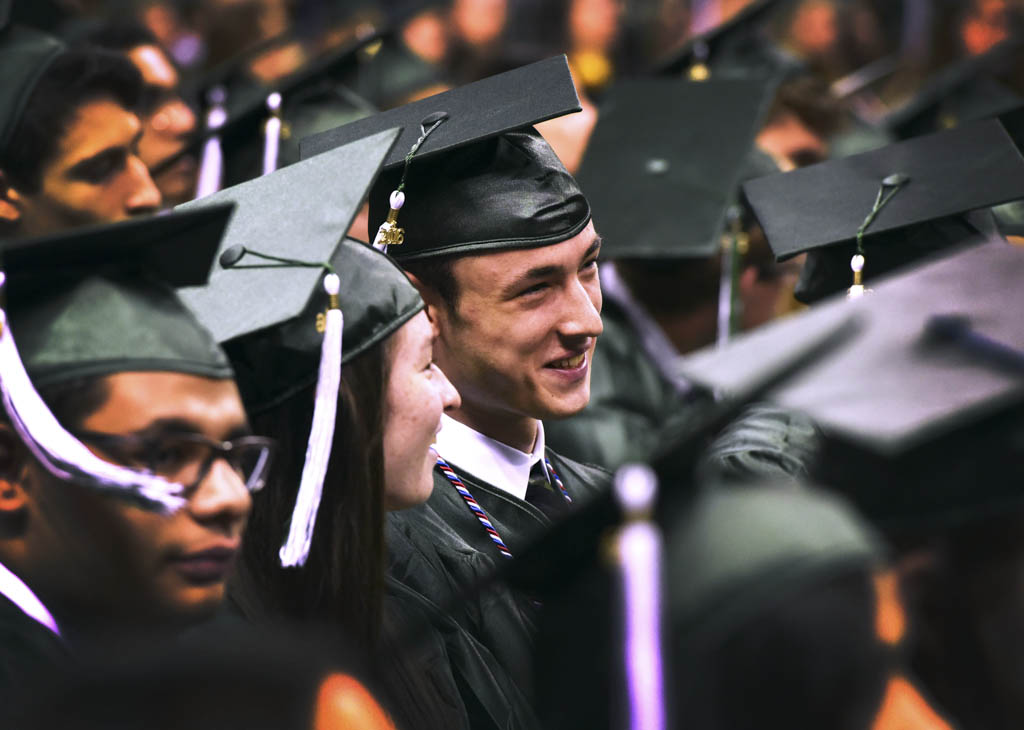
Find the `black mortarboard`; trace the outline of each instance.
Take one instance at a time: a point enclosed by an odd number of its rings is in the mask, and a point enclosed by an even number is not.
[[[608,91],[577,177],[591,205],[603,239],[602,254],[609,258],[704,258],[719,252],[727,210],[735,201],[738,184],[750,161],[756,134],[772,99],[775,83],[764,80],[713,80],[699,83],[664,78],[621,82]]]
[[[724,22],[705,32],[690,38],[654,66],[654,73],[673,74],[687,73],[695,80],[703,80],[711,76],[784,75],[798,69],[801,63],[780,49],[768,38],[764,28],[770,20],[771,14],[785,5],[783,0],[755,0]]]
[[[232,377],[225,355],[168,287],[201,284],[207,279],[218,244],[230,218],[232,206],[219,205],[203,211],[155,217],[86,228],[41,238],[3,242],[0,254],[6,278],[5,290],[12,326],[25,367],[37,386],[126,371],[149,370],[177,371],[213,377]]]
[[[849,262],[856,251],[857,234],[877,204],[886,200],[865,230],[865,277],[870,278],[947,245],[976,238],[983,227],[964,220],[959,214],[1024,197],[1024,161],[1005,124],[997,120],[987,120],[845,158],[831,160],[790,172],[748,181],[742,188],[777,258],[781,260],[811,250],[798,297],[809,302],[847,287],[852,279]]]
[[[226,347],[235,367],[241,396],[252,414],[272,407],[316,384],[313,420],[289,535],[280,555],[283,566],[301,566],[307,558],[334,437],[342,365],[393,333],[425,306],[416,289],[395,264],[363,243],[342,241],[398,131],[391,128],[184,206],[197,209],[223,201],[237,202],[239,209],[224,240],[220,263],[208,286],[183,292],[183,296]]]
[[[984,54],[973,56],[949,66],[940,71],[909,99],[882,119],[881,124],[902,139],[957,126],[961,124],[998,115],[1024,104],[1024,97],[999,80],[999,76],[1013,65],[1020,57],[1024,40],[1012,36]]]
[[[825,445],[814,474],[819,482],[846,492],[868,515],[888,523],[961,519],[977,511],[1002,509],[1021,500],[1022,464],[1021,405],[1024,400],[1024,321],[1019,315],[1024,299],[1019,282],[1024,273],[1024,251],[997,239],[876,283],[873,295],[855,300],[838,299],[741,337],[724,349],[699,353],[686,359],[680,369],[691,381],[728,393],[737,391],[812,330],[838,324],[842,315],[855,312],[861,324],[848,345],[821,360],[769,397],[781,405],[808,414],[823,429]]]
[[[11,6],[14,0],[0,0],[0,31],[7,27],[10,17]]]
[[[4,151],[39,80],[53,62],[64,50],[64,45],[54,37],[25,27],[14,25],[5,28],[0,22],[0,65],[3,69],[3,82],[0,86],[0,154]],[[0,7],[0,15],[5,10]]]
[[[43,466],[57,479],[72,481],[138,501],[146,507],[169,511],[183,506],[182,487],[151,473],[116,465],[98,458],[58,423],[36,388],[126,372],[174,372],[220,379],[233,377],[227,356],[176,295],[171,286],[203,282],[232,208],[226,205],[196,213],[163,216],[76,231],[41,239],[26,239],[5,243],[0,254],[3,262],[6,305],[0,315],[0,388],[9,423]],[[173,256],[182,259],[182,263],[162,268]]]
[[[393,151],[386,170],[370,192],[370,226],[381,223],[374,243],[391,245],[389,252],[401,262],[432,257],[538,247],[559,243],[580,233],[590,221],[590,208],[579,187],[543,138],[530,125],[580,108],[564,56],[558,57],[499,75],[351,125],[353,129],[401,122],[410,147]],[[335,139],[353,133],[346,127],[313,140]],[[397,220],[401,209],[401,229]]]
[[[569,113],[581,110],[565,56],[558,56],[500,74],[393,109],[302,140],[299,148],[304,159],[384,129],[401,128],[402,134],[384,163],[385,170],[401,165],[409,151],[422,133],[421,124],[427,117],[443,111],[448,116],[416,152],[416,165],[426,158]]]

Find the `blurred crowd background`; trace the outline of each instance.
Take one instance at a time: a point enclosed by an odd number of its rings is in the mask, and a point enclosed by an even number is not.
[[[781,127],[804,157],[776,161],[784,170],[826,156],[859,152],[905,135],[883,122],[927,88],[935,78],[979,59],[986,82],[980,116],[993,113],[993,98],[1008,107],[1016,104],[1024,87],[1024,64],[1015,63],[1024,6],[1022,0],[549,0],[38,0],[15,4],[14,19],[58,34],[71,41],[88,41],[130,53],[151,87],[143,158],[152,169],[167,205],[193,196],[197,146],[212,107],[223,105],[236,128],[246,144],[258,142],[269,88],[283,91],[282,164],[295,160],[294,144],[304,135],[562,52],[568,55],[585,110],[544,131],[571,171],[577,169],[603,93],[618,79],[662,73],[693,74],[695,41],[745,15],[752,17],[733,33],[785,56],[803,82],[783,89],[797,115]],[[226,185],[252,176],[255,154],[241,162],[229,151]],[[849,143],[849,138],[834,135],[837,118],[883,133]],[[834,147],[800,143],[798,126],[807,127]],[[145,52],[144,35],[156,40],[167,56]],[[950,126],[959,120],[946,118],[931,125]],[[179,154],[191,142],[194,156]],[[979,68],[960,73],[977,79]]]

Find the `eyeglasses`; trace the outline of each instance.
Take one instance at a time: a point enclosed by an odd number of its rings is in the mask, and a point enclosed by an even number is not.
[[[154,435],[130,434],[114,434],[86,431],[74,433],[77,438],[98,448],[125,465],[139,465],[151,473],[183,486],[187,490],[194,490],[203,480],[216,460],[224,459],[242,480],[250,492],[260,491],[265,485],[276,444],[273,439],[256,436],[244,436],[226,441],[217,441],[195,433],[181,433]]]

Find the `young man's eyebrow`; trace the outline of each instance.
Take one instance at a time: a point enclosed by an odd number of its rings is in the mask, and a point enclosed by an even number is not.
[[[510,296],[516,294],[517,290],[533,280],[542,279],[552,276],[564,273],[565,267],[554,265],[550,265],[532,268],[527,271],[505,287],[504,288],[504,293]],[[582,261],[585,261],[598,254],[603,240],[597,235],[594,240],[583,255]]]
[[[74,163],[68,170],[69,174],[77,174],[85,167],[106,155],[134,152],[137,148],[141,140],[144,131],[140,129],[126,146],[112,145]]]

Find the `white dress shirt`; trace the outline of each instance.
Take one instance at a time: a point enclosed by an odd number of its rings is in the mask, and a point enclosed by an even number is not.
[[[462,470],[520,499],[525,499],[531,469],[536,463],[541,462],[547,475],[547,467],[544,461],[544,432],[542,423],[537,420],[537,435],[532,452],[526,453],[484,435],[443,413],[441,429],[437,435],[434,448],[438,455],[455,468]]]
[[[5,566],[0,563],[0,593],[27,615],[51,631],[57,636],[61,635],[55,620],[48,610],[35,594],[22,580]]]

